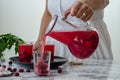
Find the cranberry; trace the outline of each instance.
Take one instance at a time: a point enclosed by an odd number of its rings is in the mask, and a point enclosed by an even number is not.
[[[2,67],[6,68],[6,66],[4,64]]]
[[[47,63],[42,62],[44,61],[38,61],[36,65],[39,69],[47,69],[48,66]]]
[[[15,72],[12,68],[10,71],[10,72],[14,73]]]
[[[8,64],[11,65],[12,65],[12,61],[9,61]]]
[[[57,70],[58,73],[62,73],[62,70],[60,69]]]
[[[15,72],[18,70],[15,68],[12,69],[14,73]]]
[[[39,70],[39,75],[47,75],[49,71],[47,70]]]
[[[8,67],[7,70],[10,71],[13,69],[10,67]]]
[[[15,68],[11,69],[13,68],[11,68],[10,72],[14,72],[13,73],[17,71],[17,69]]]
[[[24,72],[24,69],[19,69],[19,72]]]
[[[26,72],[30,72],[30,69],[27,69]]]
[[[19,76],[19,75],[18,71],[16,74],[15,72],[15,76]]]

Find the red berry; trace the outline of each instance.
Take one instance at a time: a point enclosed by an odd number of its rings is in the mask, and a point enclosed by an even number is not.
[[[57,70],[58,73],[62,73],[62,70],[60,69]]]
[[[10,72],[14,73],[14,71],[15,70],[11,69]]]
[[[10,71],[13,69],[9,67],[8,66],[7,70]]]
[[[12,61],[9,61],[8,64],[11,65],[12,65]]]
[[[15,73],[15,76],[19,76],[19,73]]]
[[[50,72],[48,70],[39,70],[39,75],[46,75]]]
[[[30,69],[27,69],[26,72],[30,72]]]
[[[15,68],[11,69],[15,72],[18,70]]]
[[[19,72],[24,72],[24,69],[19,69]]]
[[[15,68],[11,69],[10,71],[14,73],[15,72],[18,70]]]
[[[38,61],[36,65],[39,69],[45,69],[43,70],[47,69],[48,66],[47,63],[42,62],[44,61]]]
[[[6,68],[6,66],[4,64],[2,67]]]

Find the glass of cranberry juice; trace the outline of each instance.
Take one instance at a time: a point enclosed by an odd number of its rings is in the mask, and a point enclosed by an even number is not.
[[[33,45],[31,44],[19,44],[18,47],[18,53],[19,61],[22,62],[31,62],[32,58],[32,49]]]
[[[44,56],[41,57],[42,53],[41,55],[40,51],[33,51],[33,59],[34,69],[34,73],[38,76],[49,76],[50,74],[50,70],[51,56],[51,51],[46,51],[44,52]],[[42,58],[42,59],[41,60],[41,58]]]

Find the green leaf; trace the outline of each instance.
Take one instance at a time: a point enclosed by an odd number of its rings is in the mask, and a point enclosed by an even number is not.
[[[2,55],[4,54],[0,53],[0,59],[4,56]]]
[[[1,38],[0,40],[0,52],[4,51],[7,46],[7,45]]]
[[[25,43],[24,40],[23,40],[17,36],[10,33],[6,34],[1,34],[0,37],[0,59],[3,55],[3,53],[2,53],[5,49],[9,49],[10,50],[13,45],[15,45],[15,49],[13,50],[15,50],[15,54],[17,54],[18,50],[18,44],[24,44]]]

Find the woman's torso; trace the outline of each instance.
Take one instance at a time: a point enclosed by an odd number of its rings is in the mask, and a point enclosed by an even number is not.
[[[48,9],[52,16],[57,15],[60,17],[62,17],[63,12],[69,8],[75,1],[76,1],[78,0],[48,0]],[[100,11],[95,11],[94,14],[90,20],[90,22],[97,21],[95,20],[103,19],[103,14],[104,16],[103,11],[104,10],[98,10]],[[78,22],[77,23],[81,21],[80,19],[75,17],[70,17],[69,15],[70,19],[68,20],[74,21]]]

